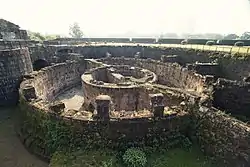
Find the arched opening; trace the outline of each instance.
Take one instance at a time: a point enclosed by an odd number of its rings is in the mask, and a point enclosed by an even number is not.
[[[43,68],[49,66],[49,64],[46,60],[40,59],[36,60],[33,64],[33,69],[34,71],[38,71]]]

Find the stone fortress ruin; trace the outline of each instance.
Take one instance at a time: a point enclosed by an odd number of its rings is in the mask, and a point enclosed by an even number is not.
[[[0,105],[12,105],[18,103],[22,112],[19,135],[24,144],[35,154],[48,160],[58,145],[65,146],[69,144],[62,141],[70,141],[73,146],[90,146],[100,147],[104,145],[114,149],[132,142],[134,146],[155,146],[159,147],[168,146],[179,137],[194,137],[205,154],[212,156],[221,161],[227,166],[242,167],[250,164],[250,125],[246,122],[250,116],[249,87],[249,58],[245,55],[231,55],[227,53],[212,51],[201,51],[192,49],[156,47],[150,46],[124,44],[120,45],[110,44],[55,45],[45,44],[41,45],[26,43],[13,44],[12,48],[6,47],[6,41],[0,44],[4,49],[0,50]],[[59,130],[67,134],[59,139],[49,135],[50,127],[47,122],[52,121]],[[60,129],[61,125],[68,128]],[[55,139],[50,144],[51,138]]]

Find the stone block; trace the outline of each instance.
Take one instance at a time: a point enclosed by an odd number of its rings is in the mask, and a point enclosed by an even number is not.
[[[62,102],[57,102],[53,104],[48,108],[57,114],[61,114],[64,110],[65,108],[65,104]]]
[[[155,94],[149,94],[151,102],[151,105],[154,106],[162,105],[163,103],[163,99],[164,97],[162,93],[159,93]]]
[[[164,111],[164,105],[158,105],[153,107],[153,111],[154,117],[161,117],[159,118],[163,117]]]
[[[26,87],[22,89],[23,93],[23,95],[27,101],[31,101],[32,99],[36,99],[37,98],[35,88],[32,86],[26,86]]]
[[[96,104],[97,114],[97,118],[103,120],[109,120],[110,114],[110,109],[111,97],[107,95],[100,95],[96,97],[96,102],[95,100]]]

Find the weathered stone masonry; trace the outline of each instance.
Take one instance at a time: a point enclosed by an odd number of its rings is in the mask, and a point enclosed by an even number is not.
[[[194,131],[196,134],[198,142],[202,149],[207,155],[211,155],[218,159],[220,162],[225,163],[225,167],[248,167],[250,163],[250,129],[248,125],[228,115],[214,108],[200,107],[196,109],[194,108],[190,108],[191,115],[196,122]]]
[[[249,157],[250,139],[249,125],[240,122],[227,115],[223,114],[219,111],[211,108],[198,110],[191,109],[189,113],[184,116],[179,116],[166,120],[163,119],[158,122],[151,121],[150,119],[140,120],[134,119],[110,121],[106,124],[102,122],[89,121],[85,121],[75,117],[55,117],[56,113],[53,113],[46,107],[50,105],[49,101],[69,87],[80,83],[80,76],[86,69],[101,66],[101,62],[92,61],[72,62],[67,62],[51,66],[34,73],[30,76],[25,76],[25,80],[21,85],[21,94],[26,96],[21,96],[21,106],[27,106],[29,115],[27,118],[33,120],[26,126],[30,127],[35,126],[34,131],[24,128],[22,130],[25,145],[37,153],[45,155],[50,155],[47,143],[51,136],[46,137],[48,128],[47,126],[42,133],[39,129],[43,129],[44,124],[48,119],[32,119],[41,117],[32,114],[40,113],[45,114],[53,120],[55,124],[62,122],[68,125],[72,128],[67,136],[70,136],[72,130],[77,132],[75,136],[71,136],[77,144],[82,145],[79,141],[83,141],[84,145],[93,144],[93,145],[103,143],[112,147],[118,147],[116,142],[109,143],[108,140],[125,142],[139,140],[138,143],[142,142],[140,136],[151,135],[150,130],[154,127],[158,127],[157,136],[161,137],[161,135],[168,136],[170,131],[175,130],[185,133],[190,130],[188,126],[194,126],[194,131],[199,142],[205,152],[221,160],[225,161],[226,166],[241,167],[246,167],[250,161]],[[160,79],[158,83],[183,89],[183,92],[175,96],[173,100],[176,104],[189,98],[183,98],[187,92],[195,92],[201,96],[207,89],[207,81],[214,82],[213,78],[191,72],[177,64],[152,60],[133,59],[133,54],[136,49],[141,51],[140,46],[131,51],[131,59],[126,59],[122,58],[118,59],[113,58],[109,60],[107,58],[101,61],[112,64],[126,64],[147,69],[154,72]],[[248,83],[243,83],[239,85],[239,81],[231,84],[227,84],[222,87],[219,84],[217,93],[220,91],[224,94],[216,94],[217,99],[229,99],[234,104],[238,103],[238,99],[242,99],[239,104],[247,109],[248,107],[247,98]],[[155,90],[147,93],[157,93],[162,92],[164,98],[162,103],[167,104],[166,97],[170,100],[174,95],[163,86],[159,89],[154,85]],[[244,65],[244,69],[233,72],[230,77],[240,79],[246,75],[248,67]],[[185,121],[191,116],[195,123],[190,124]],[[237,63],[230,64],[230,66],[239,69]],[[17,56],[17,60],[23,60],[23,56]],[[231,69],[227,68],[224,72],[230,73]],[[99,52],[96,50],[92,56],[96,56]],[[239,95],[241,96],[233,99],[231,95],[235,96]],[[70,138],[65,137],[67,145]],[[111,54],[112,48],[107,47]],[[93,53],[94,47],[93,47],[89,53]],[[7,78],[7,73],[5,73],[3,78]],[[204,55],[199,58],[205,60]],[[17,75],[24,75],[25,71]],[[119,48],[115,48],[118,54]],[[32,121],[38,124],[32,125]],[[27,67],[26,72],[30,73]],[[39,138],[36,134],[42,135]],[[101,53],[105,54],[105,49]],[[21,69],[26,69],[19,65]],[[175,122],[175,118],[180,121]],[[124,134],[129,138],[124,138]],[[224,61],[223,57],[220,61]],[[236,105],[236,109],[240,110]],[[169,140],[165,140],[162,144]],[[57,144],[64,144],[59,142]]]
[[[128,65],[135,66],[147,69],[153,72],[157,75],[159,84],[181,88],[202,93],[206,86],[205,82],[206,78],[203,76],[187,70],[188,69],[184,68],[177,64],[168,63],[164,63],[162,62],[149,59],[144,60],[144,59],[123,58],[109,58],[105,59],[102,59],[103,62],[109,64],[124,64]]]
[[[213,99],[214,106],[222,110],[225,110],[230,113],[238,115],[243,115],[249,117],[250,117],[250,83],[241,81],[241,82],[227,80],[225,79],[219,78],[215,84],[214,88]]]
[[[29,53],[28,48],[22,48],[20,49],[4,50],[0,50],[0,106],[5,105],[16,104],[18,100],[18,90],[20,82],[21,82],[22,76],[28,74],[32,72],[32,64],[31,62]]]
[[[40,98],[46,101],[49,101],[54,99],[54,97],[63,91],[74,86],[78,84],[80,84],[80,78],[81,74],[79,68],[80,70],[80,63],[76,62],[65,62],[67,63],[62,63],[54,65],[55,66],[46,67],[38,72],[34,72],[31,76],[33,77],[33,79],[28,81],[32,81],[32,85],[35,89],[36,91],[36,95]]]
[[[69,62],[56,65],[51,67],[47,67],[40,71],[34,73],[25,79],[21,84],[20,93],[21,107],[25,117],[25,121],[20,125],[22,127],[20,134],[21,138],[27,147],[31,149],[35,153],[48,159],[54,150],[54,146],[62,145],[66,143],[69,145],[81,146],[88,147],[86,146],[108,147],[116,149],[120,149],[125,146],[129,146],[129,143],[133,143],[134,146],[152,146],[156,140],[160,143],[160,146],[167,146],[171,147],[171,142],[179,138],[182,142],[189,120],[189,115],[183,113],[170,118],[171,117],[164,117],[156,121],[150,117],[140,118],[128,118],[124,119],[118,118],[105,122],[89,119],[91,120],[85,120],[80,117],[66,116],[59,116],[58,112],[54,112],[47,107],[49,103],[45,101],[54,99],[54,96],[63,91],[68,86],[78,82],[80,78],[79,73],[76,72],[80,65],[75,62]],[[52,131],[51,127],[43,127],[49,125],[49,121],[53,121],[55,125],[59,123],[62,128],[67,128],[66,135],[60,137],[60,141],[56,141],[50,145],[51,138],[48,134]],[[52,86],[56,88],[53,90],[47,90]],[[66,72],[70,70],[70,74]],[[162,142],[163,138],[166,142]],[[51,83],[47,81],[52,80]],[[27,97],[34,98],[32,99],[27,98]],[[34,124],[31,122],[37,122]],[[30,127],[27,129],[24,127]],[[58,130],[57,132],[61,134]]]

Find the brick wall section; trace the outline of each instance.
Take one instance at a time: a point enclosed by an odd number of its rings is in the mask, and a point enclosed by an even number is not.
[[[250,127],[244,123],[233,118],[225,114],[220,111],[213,108],[199,107],[201,108],[196,110],[192,108],[192,115],[195,116],[196,124],[196,135],[198,138],[199,143],[206,153],[215,157],[230,167],[245,167],[249,166],[250,162]]]
[[[81,74],[79,70],[81,64],[77,62],[65,62],[67,63],[62,63],[47,67],[46,67],[39,71],[32,74],[30,75],[35,78],[32,80],[32,84],[36,91],[38,97],[44,100],[49,100],[49,101],[54,99],[56,95],[64,90],[76,85],[76,84],[80,84],[80,78]]]
[[[195,63],[196,61],[204,63],[209,63],[217,59],[221,68],[221,71],[219,71],[219,75],[223,75],[226,78],[234,80],[240,80],[249,75],[249,68],[250,70],[249,61],[250,59],[241,59],[227,53],[210,51],[203,51],[191,49],[177,48],[162,48],[158,47],[126,46],[113,46],[106,45],[101,46],[44,46],[50,48],[48,55],[53,54],[57,50],[67,48],[73,49],[73,52],[82,54],[88,58],[100,58],[105,57],[108,51],[112,56],[117,57],[122,57],[120,56],[128,57],[132,58],[139,51],[142,58],[150,58],[160,60],[162,55],[178,55],[178,60],[177,62],[184,66],[189,63]],[[37,58],[31,58],[34,60]]]
[[[176,64],[159,62],[151,59],[144,59],[124,58],[107,58],[100,60],[107,64],[115,64],[119,65],[123,64],[128,65],[144,68],[149,70],[153,72],[157,75],[159,84],[167,85],[169,86],[173,86],[179,88],[189,89],[202,93],[202,92],[206,86],[205,79],[205,77],[194,72],[186,70],[188,69]]]
[[[101,121],[83,120],[81,118],[65,117],[59,117],[50,112],[36,103],[32,102],[27,102],[22,95],[22,89],[21,92],[21,101],[22,113],[25,115],[20,125],[21,129],[19,133],[21,139],[28,149],[34,153],[44,158],[49,159],[51,155],[51,144],[47,142],[52,139],[47,138],[51,132],[44,128],[44,123],[52,120],[55,124],[60,123],[64,131],[61,132],[59,127],[56,132],[62,134],[67,133],[60,138],[60,143],[54,143],[55,147],[60,146],[68,147],[73,145],[76,147],[88,147],[92,148],[94,147],[103,148],[101,147],[116,149],[121,149],[133,146],[154,146],[155,144],[159,147],[172,147],[178,145],[184,138],[183,138],[186,133],[190,119],[188,113],[170,117],[166,117],[156,120],[149,118],[142,118],[134,119],[136,118],[124,119],[114,119],[105,122]],[[35,119],[36,125],[32,124],[34,117]],[[69,130],[66,133],[65,128]],[[53,125],[52,125],[51,130],[53,130]],[[35,143],[39,142],[39,144]]]
[[[213,99],[214,106],[233,114],[242,115],[250,117],[250,109],[249,111],[250,105],[250,84],[248,81],[247,83],[234,81],[223,79],[221,78],[217,80],[217,81],[214,88]]]
[[[220,68],[218,64],[216,63],[195,63],[193,64],[188,64],[187,66],[188,70],[192,70],[199,74],[204,75],[212,75],[216,77],[222,77],[222,75],[220,73]]]
[[[29,47],[30,55],[32,62],[33,64],[36,60],[41,59],[48,61],[46,62],[53,63],[53,57],[55,56],[56,48],[57,47],[52,47],[48,46],[46,47],[42,45],[35,45],[37,46],[33,46]]]
[[[4,50],[0,50],[0,106],[3,105],[9,105],[17,103],[18,99],[18,91],[19,85],[23,75],[27,74],[32,72],[32,66],[29,54],[28,48],[20,48],[22,49]]]
[[[94,105],[95,99],[98,95],[102,94],[106,94],[110,96],[111,96],[112,102],[112,107],[117,111],[125,110],[128,111],[135,111],[137,105],[138,109],[137,107],[138,110],[145,109],[143,108],[149,109],[149,103],[150,103],[148,95],[142,88],[135,86],[128,87],[116,86],[106,86],[98,85],[87,83],[83,81],[82,86],[83,84],[84,101],[84,105],[87,107],[90,103]]]

